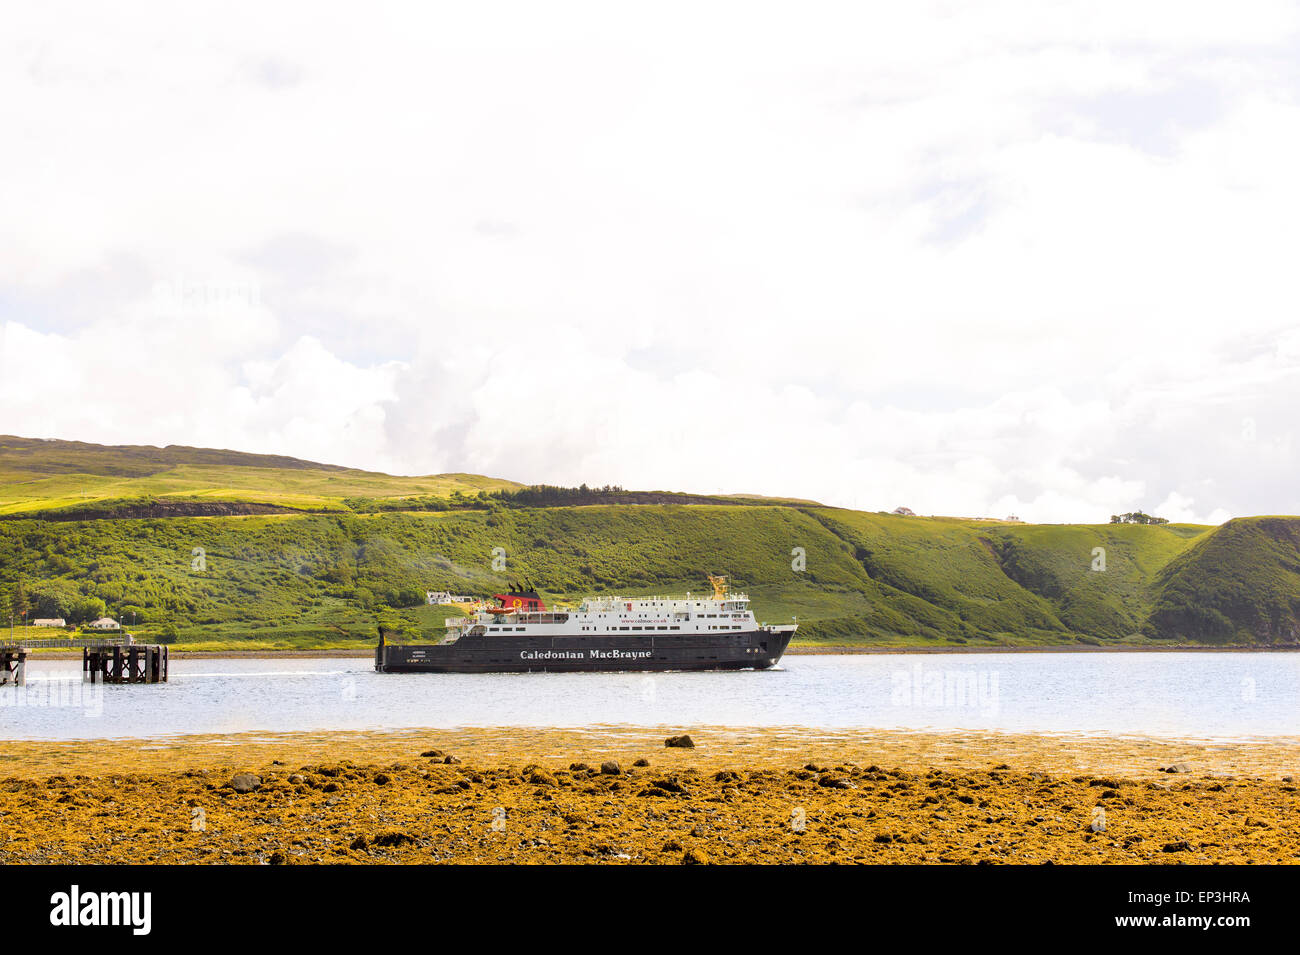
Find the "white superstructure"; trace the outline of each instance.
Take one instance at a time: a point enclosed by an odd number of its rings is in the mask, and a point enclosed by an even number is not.
[[[549,610],[510,610],[506,608],[482,608],[470,616],[446,619],[447,636],[442,643],[451,643],[468,634],[502,638],[523,636],[610,637],[693,635],[707,633],[753,631],[759,628],[745,593],[728,593],[722,578],[714,578],[714,595],[707,597],[684,596],[623,597],[613,596],[587,598],[575,609],[560,607]]]

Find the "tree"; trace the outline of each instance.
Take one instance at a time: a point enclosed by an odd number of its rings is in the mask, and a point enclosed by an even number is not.
[[[16,582],[11,590],[10,599],[10,609],[15,616],[20,616],[25,617],[30,609],[30,602],[22,579],[20,577]]]
[[[106,603],[98,597],[82,597],[73,601],[69,609],[69,621],[77,623],[89,622],[104,617],[107,613]]]
[[[145,610],[142,606],[135,604],[128,603],[120,606],[118,611],[119,617],[119,622],[127,623],[129,618],[130,625],[138,625],[147,622],[148,617]]]
[[[82,596],[71,582],[57,579],[40,581],[28,595],[29,609],[34,610],[37,616],[52,618],[56,617],[71,618],[75,616],[74,607]]]
[[[1112,515],[1110,521],[1113,525],[1122,523],[1135,524],[1155,525],[1168,523],[1168,519],[1152,516],[1140,511],[1136,511],[1117,515]]]

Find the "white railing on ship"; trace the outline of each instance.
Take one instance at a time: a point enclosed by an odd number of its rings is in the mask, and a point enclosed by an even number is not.
[[[750,602],[747,593],[730,593],[720,598],[716,598],[711,595],[705,596],[659,596],[625,597],[616,596],[593,598],[589,598],[585,603],[589,605],[606,604],[646,603],[651,602],[669,603],[722,602]]]

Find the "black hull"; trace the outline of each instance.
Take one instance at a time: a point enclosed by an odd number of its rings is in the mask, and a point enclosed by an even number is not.
[[[398,645],[382,643],[376,650],[375,670],[390,673],[589,672],[633,672],[767,669],[775,665],[788,647],[793,630],[758,630],[743,632],[649,637],[632,642],[626,636],[596,637],[463,637],[451,645]]]

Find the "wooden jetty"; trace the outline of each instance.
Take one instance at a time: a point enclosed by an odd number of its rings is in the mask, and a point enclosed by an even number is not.
[[[25,685],[27,659],[30,650],[52,648],[73,650],[82,649],[83,679],[93,683],[165,683],[168,677],[169,649],[166,645],[136,644],[130,635],[117,638],[81,639],[54,638],[25,640],[9,645],[0,644],[0,684]]]
[[[158,683],[167,681],[169,660],[168,647],[164,645],[142,645],[132,644],[124,647],[120,645],[109,648],[83,648],[83,677],[93,683]]]

